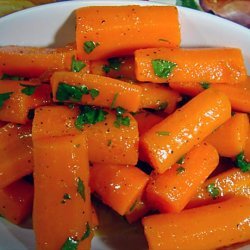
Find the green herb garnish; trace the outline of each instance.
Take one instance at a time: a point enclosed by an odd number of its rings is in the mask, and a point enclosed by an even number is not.
[[[91,89],[90,88],[89,93],[93,101],[99,94],[99,90],[95,89]]]
[[[80,177],[78,177],[77,182],[77,191],[81,196],[84,201],[86,200],[85,193],[85,187],[83,182]]]
[[[0,108],[2,108],[5,101],[8,100],[13,93],[14,92],[7,92],[5,93],[1,93],[0,96]]]
[[[86,225],[86,229],[81,239],[81,241],[82,241],[89,237],[91,233],[91,229],[89,224],[87,221]]]
[[[210,83],[206,82],[201,82],[200,84],[203,89],[208,89],[210,87]]]
[[[66,204],[66,200],[70,200],[71,198],[71,196],[67,193],[66,192],[63,196],[63,200],[60,202],[64,204],[65,202]]]
[[[183,164],[185,161],[185,156],[183,156],[176,162],[179,164]]]
[[[250,162],[247,162],[245,159],[245,157],[244,152],[242,152],[236,156],[236,165],[242,172],[246,172],[250,171]]]
[[[137,200],[135,200],[135,201],[132,205],[129,210],[129,212],[132,212],[135,208],[137,204]]]
[[[28,95],[26,96],[30,96],[33,95],[37,87],[41,86],[40,85],[32,86],[33,85],[28,85],[20,83],[20,86],[24,87],[21,91],[22,93]]]
[[[169,136],[170,134],[170,132],[166,131],[157,131],[156,134],[160,136]]]
[[[77,250],[79,243],[79,241],[78,240],[74,240],[72,237],[68,237],[64,244],[61,248],[61,250]]]
[[[113,109],[115,108],[115,104],[117,100],[119,94],[117,92],[114,96],[114,97],[111,104],[110,108]]]
[[[119,58],[113,57],[115,58],[110,58],[107,60],[109,64],[108,65],[104,65],[103,68],[102,68],[105,73],[109,73],[111,70],[112,69],[116,71],[119,71],[121,66],[122,61],[121,58]]]
[[[87,124],[95,124],[99,122],[104,121],[106,118],[107,112],[101,109],[97,109],[89,106],[81,106],[80,108],[81,112],[78,116],[75,122],[75,126],[80,130],[82,130],[84,125]]]
[[[10,80],[19,81],[24,79],[24,77],[14,76],[9,75],[7,74],[3,74],[1,78],[1,80]]]
[[[216,187],[214,183],[212,183],[207,186],[207,190],[210,196],[214,199],[215,199],[220,195],[220,191],[218,187]]]
[[[164,102],[160,103],[157,109],[157,110],[162,111],[160,110],[165,110],[167,108],[168,104],[168,102]]]
[[[80,72],[86,65],[83,61],[77,60],[76,61],[75,56],[72,57],[71,67],[71,71],[74,72]]]
[[[107,146],[111,146],[112,142],[112,140],[108,140]]]
[[[127,116],[123,117],[125,116],[123,116],[126,111],[125,109],[121,107],[117,107],[116,110],[116,120],[114,121],[114,125],[116,128],[120,128],[121,125],[126,126],[130,126],[130,118]]]
[[[86,53],[89,54],[98,46],[101,45],[97,42],[91,41],[87,41],[85,42],[84,43],[83,48]]]
[[[176,63],[160,59],[154,59],[156,60],[152,60],[152,64],[155,75],[161,78],[168,78],[174,69],[177,65]]]
[[[181,173],[185,172],[185,168],[184,167],[180,167],[176,169],[177,173],[177,174],[181,174]]]

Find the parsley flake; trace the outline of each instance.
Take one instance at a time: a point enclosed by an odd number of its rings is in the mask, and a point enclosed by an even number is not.
[[[75,240],[71,237],[68,237],[67,239],[61,248],[61,250],[77,250],[79,243],[79,241]]]
[[[203,89],[208,89],[210,87],[210,83],[206,82],[201,82],[200,85]]]
[[[129,212],[132,212],[135,208],[137,204],[137,200],[135,200],[135,201],[132,205],[129,210]]]
[[[105,64],[102,69],[104,69],[102,70],[106,73],[109,73],[111,70],[112,69],[116,71],[119,71],[121,66],[122,60],[121,58],[113,57],[114,58],[110,58],[106,61],[108,61],[108,65]]]
[[[214,199],[215,199],[220,195],[220,191],[218,187],[216,187],[214,183],[212,183],[207,186],[207,190],[210,196]]]
[[[156,134],[160,136],[166,136],[170,135],[170,132],[166,131],[157,131]]]
[[[185,172],[185,168],[184,167],[180,167],[176,169],[177,173],[177,174],[181,174],[181,173]]]
[[[112,142],[111,138],[109,141],[108,139],[107,146],[111,146]]]
[[[242,172],[246,172],[250,171],[250,162],[247,162],[245,159],[245,157],[244,152],[242,152],[236,156],[236,165]]]
[[[127,116],[123,117],[125,116],[123,116],[126,111],[125,109],[121,107],[117,107],[116,110],[116,120],[114,121],[114,125],[116,128],[120,128],[121,125],[126,126],[130,126],[130,118]]]
[[[5,101],[8,100],[13,93],[14,92],[7,92],[5,93],[1,93],[0,96],[0,108],[2,108]]]
[[[36,86],[32,85],[29,85],[20,83],[20,86],[24,87],[21,91],[22,93],[28,95],[26,96],[30,96],[33,95],[37,87],[41,86],[39,85],[34,85]]]
[[[6,74],[3,74],[1,78],[1,80],[12,80],[17,81],[24,80],[24,77],[14,76]]]
[[[157,109],[157,110],[162,111],[160,110],[165,110],[167,108],[168,104],[168,102],[164,102],[160,103]]]
[[[84,45],[83,48],[86,53],[89,54],[98,46],[101,45],[97,42],[91,41],[87,41],[83,43],[85,44]]]
[[[183,156],[176,162],[179,164],[183,164],[185,161],[185,156]]]
[[[116,102],[119,94],[117,93],[116,93],[113,98],[110,108],[113,109],[114,109],[115,105]]]
[[[177,65],[176,63],[160,59],[154,59],[156,60],[152,60],[152,64],[155,75],[161,78],[168,78],[174,69]]]
[[[95,89],[91,89],[90,88],[89,93],[93,101],[99,94],[99,90]]]
[[[63,200],[60,202],[64,204],[65,202],[66,204],[66,200],[71,200],[71,196],[67,193],[66,192],[63,196]]]
[[[71,71],[74,72],[80,72],[86,65],[83,61],[77,60],[76,61],[75,56],[72,57],[71,67]]]
[[[86,225],[86,229],[81,239],[81,241],[85,240],[86,239],[90,236],[91,232],[91,229],[89,224],[87,221]]]
[[[81,196],[84,201],[86,200],[85,191],[85,187],[83,182],[80,177],[78,177],[77,182],[77,191]]]

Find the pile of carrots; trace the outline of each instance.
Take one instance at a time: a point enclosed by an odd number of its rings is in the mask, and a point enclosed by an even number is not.
[[[247,75],[241,51],[236,48],[179,48],[181,39],[177,7],[101,6],[76,9],[76,42],[61,48],[42,48],[11,46],[0,47],[0,146],[1,150],[0,175],[0,214],[11,222],[19,224],[33,212],[33,223],[37,249],[90,249],[91,240],[98,221],[90,199],[94,196],[126,219],[130,224],[141,219],[150,249],[214,249],[250,240],[250,129],[249,125],[250,101],[250,79]],[[33,173],[33,183],[29,178]]]

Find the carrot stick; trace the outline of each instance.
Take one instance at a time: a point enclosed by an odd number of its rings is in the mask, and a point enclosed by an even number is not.
[[[83,104],[93,105],[110,108],[114,108],[119,106],[130,111],[135,112],[139,109],[141,92],[141,87],[136,85],[132,85],[128,83],[119,80],[97,75],[88,74],[84,74],[69,72],[55,72],[51,79],[51,83],[54,101],[64,101],[75,102]],[[86,92],[84,93],[80,91],[80,96],[77,98],[69,94],[65,88],[72,88],[72,86],[79,89],[87,86]],[[94,97],[90,91],[95,91],[96,95]],[[65,93],[67,95],[65,98]]]
[[[151,49],[140,49],[135,52],[135,62],[136,76],[137,80],[157,83],[172,82],[199,82],[220,83],[224,83],[226,82],[231,84],[238,83],[245,80],[247,76],[242,54],[240,50],[231,48],[211,49],[184,49],[156,48]]]
[[[178,11],[176,7],[162,6],[150,6],[142,7],[133,5],[131,6],[105,6],[85,7],[81,8],[76,11],[76,33],[77,55],[80,59],[96,60],[106,58],[132,54],[134,50],[139,48],[162,47],[178,47],[180,44],[180,31],[178,19]],[[167,16],[168,22],[164,22]]]
[[[191,96],[194,96],[198,94],[204,90],[205,88],[212,87],[222,92],[227,95],[231,103],[233,109],[237,111],[244,112],[250,112],[250,84],[248,83],[242,83],[235,85],[215,83],[209,84],[211,83],[185,82],[174,82],[169,84],[171,88],[177,91],[177,92]],[[248,82],[250,78],[250,77],[248,77]]]
[[[114,57],[104,60],[90,61],[90,73],[92,74],[111,77],[111,78],[124,79],[135,80],[135,76],[134,59],[133,57]]]
[[[31,127],[28,125],[15,125],[10,123],[0,128],[0,155],[1,159],[0,166],[0,189],[5,187],[18,180],[24,176],[32,173],[33,169],[32,143],[31,134]]]
[[[64,48],[42,48],[30,47],[8,46],[0,47],[0,62],[1,60],[0,68],[0,72],[5,73],[10,75],[26,77],[31,78],[38,77],[48,71],[65,70],[71,70],[72,57],[75,57],[76,51],[72,46],[68,46]]]
[[[250,162],[250,127],[249,125],[249,129],[247,138],[244,150],[244,154],[247,161]]]
[[[134,166],[128,165],[116,165],[94,164],[90,169],[90,183],[91,191],[97,194],[101,199],[103,203],[109,205],[110,207],[121,215],[123,215],[130,210],[130,209],[141,195],[149,179],[147,175],[140,170]]]
[[[198,187],[203,183],[216,167],[218,165],[219,159],[218,153],[214,147],[204,142],[202,144],[198,144],[189,151],[184,158],[181,158],[181,163],[180,161],[172,166],[170,169],[159,175],[153,175],[146,189],[147,202],[162,212],[181,212],[195,193]]]
[[[220,201],[224,199],[227,199],[233,196],[244,196],[250,199],[250,174],[246,172],[245,173],[240,170],[236,168],[231,169],[226,171],[211,178],[206,181],[197,189],[196,194],[192,198],[188,204],[188,208],[196,207],[205,205]]]
[[[92,125],[87,124],[83,127],[83,131],[86,131],[88,139],[89,157],[91,162],[101,163],[122,164],[136,164],[138,160],[138,149],[139,139],[137,123],[135,119],[129,114],[125,114],[130,120],[130,125],[117,127],[114,124],[117,119],[116,115],[112,112],[109,112],[106,116],[105,120]],[[34,139],[53,136],[74,135],[81,133],[82,132],[75,127],[76,120],[79,114],[79,110],[76,108],[71,109],[67,107],[60,106],[48,107],[43,107],[36,109],[33,124],[33,131],[32,135]]]
[[[166,87],[160,86],[157,84],[150,84],[146,83],[144,84],[139,84],[139,85],[142,89],[141,103],[140,106],[142,108],[149,108],[159,110],[163,110],[167,113],[169,114],[175,111],[177,102],[181,100],[181,96],[176,92]]]
[[[65,246],[71,246],[71,249],[90,249],[91,233],[91,210],[90,193],[88,185],[89,175],[88,154],[85,133],[80,135],[49,138],[33,140],[34,146],[34,161],[35,165],[34,172],[34,183],[35,187],[33,217],[33,224],[36,237],[36,249],[69,249]]]
[[[51,90],[49,85],[45,84],[40,85],[36,83],[32,83],[28,81],[20,81],[2,80],[0,83],[0,120],[8,122],[23,124],[27,123],[29,120],[28,115],[30,110],[39,106],[50,104],[51,100],[50,95]]]
[[[222,124],[231,117],[231,107],[228,98],[222,93],[212,89],[208,89],[177,110],[161,122],[153,127],[141,137],[140,144],[140,148],[148,158],[149,162],[155,169],[157,173],[162,173],[168,169],[194,146],[199,143],[208,136],[211,132]]]
[[[233,157],[237,155],[244,150],[249,129],[249,122],[248,115],[246,114],[238,113],[233,116],[226,122],[217,129],[204,140],[214,146],[217,150],[220,156],[229,157]]]
[[[177,214],[172,213],[148,216],[143,219],[144,230],[149,246],[149,250],[183,249],[181,250],[196,249],[201,249],[205,250],[210,249],[215,249],[232,244],[249,240],[250,236],[250,226],[248,222],[250,214],[250,199],[242,198],[234,198],[223,202],[207,206],[182,211],[181,213]]]
[[[34,189],[32,185],[22,180],[18,180],[20,181],[15,182],[8,186],[3,189],[0,189],[0,214],[5,218],[15,224],[18,224],[25,220],[31,213],[32,212],[33,198]]]

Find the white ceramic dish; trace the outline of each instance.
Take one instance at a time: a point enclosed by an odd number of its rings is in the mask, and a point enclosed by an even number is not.
[[[87,0],[83,1],[76,1],[64,2],[40,6],[15,13],[0,19],[0,45],[18,45],[41,46],[59,46],[74,41],[74,29],[75,25],[74,18],[74,10],[82,6],[99,5],[127,5],[131,4],[148,5],[152,5],[153,3],[138,1],[104,1]],[[205,13],[184,8],[179,8],[179,12],[183,47],[237,47],[242,49],[246,65],[250,75],[250,30],[231,22]],[[146,243],[141,230],[135,226],[129,227],[124,226],[125,222],[113,216],[112,220],[105,220],[106,227],[113,228],[112,233],[112,237],[104,236],[95,237],[92,243],[93,250],[123,249],[136,250],[146,249]],[[29,250],[34,249],[34,235],[32,230],[18,227],[0,219],[0,250]],[[250,249],[247,246],[243,249]]]

